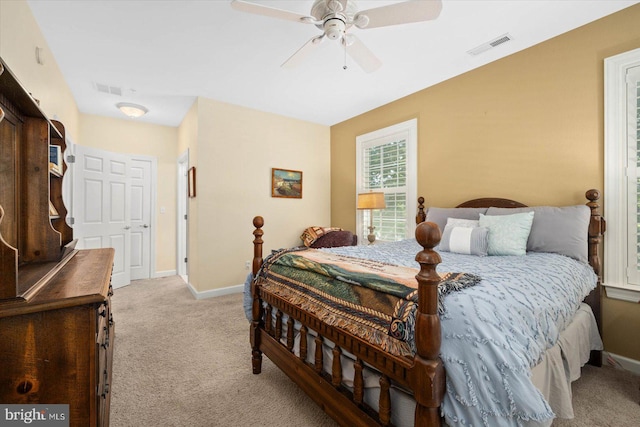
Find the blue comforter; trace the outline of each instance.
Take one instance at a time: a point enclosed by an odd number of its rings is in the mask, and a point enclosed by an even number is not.
[[[481,257],[440,252],[443,261],[437,271],[456,271],[476,274],[483,279],[478,285],[449,295],[445,298],[446,313],[441,317],[442,335],[441,357],[445,366],[447,378],[446,392],[442,407],[444,417],[449,425],[480,426],[519,426],[552,419],[554,415],[548,404],[530,380],[530,369],[540,361],[544,352],[556,343],[560,332],[569,324],[580,303],[595,286],[597,278],[590,266],[561,255],[542,253],[529,253],[525,256],[501,256]],[[326,251],[413,267],[418,267],[414,257],[421,248],[414,239],[393,243],[325,249]]]

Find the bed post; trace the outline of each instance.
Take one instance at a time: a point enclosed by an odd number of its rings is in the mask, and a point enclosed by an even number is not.
[[[445,392],[445,371],[440,357],[441,333],[440,320],[438,314],[438,285],[441,279],[435,269],[441,261],[440,255],[432,249],[439,243],[441,236],[439,228],[435,223],[423,222],[417,226],[415,233],[417,241],[424,249],[416,255],[416,260],[420,265],[420,271],[416,276],[418,284],[418,311],[416,315],[415,338],[417,350],[414,360],[413,373],[411,377],[413,381],[412,387],[417,404],[415,411],[415,427],[441,426],[440,406]]]
[[[418,201],[418,212],[416,216],[416,224],[420,224],[426,220],[426,214],[424,210],[424,203],[425,199],[421,196],[420,196],[417,201]]]
[[[601,262],[599,252],[599,248],[603,234],[606,230],[606,222],[601,216],[599,209],[600,206],[598,202],[601,193],[595,189],[591,189],[586,192],[585,196],[590,201],[586,204],[591,210],[591,215],[588,233],[588,261],[591,266],[598,277],[596,288],[588,295],[585,301],[591,307],[597,323],[600,334],[602,335],[601,314]],[[596,366],[602,366],[602,351],[592,351],[589,363]]]
[[[250,328],[250,338],[252,350],[252,361],[253,373],[257,374],[261,373],[262,354],[260,350],[260,332],[263,313],[263,308],[260,300],[257,281],[253,280],[251,284],[251,294],[253,298],[252,311],[252,320]],[[253,218],[253,224],[255,228],[253,232],[254,238],[253,242],[254,248],[254,254],[252,268],[253,277],[256,277],[263,261],[262,252],[263,239],[262,241],[264,220],[260,215]]]

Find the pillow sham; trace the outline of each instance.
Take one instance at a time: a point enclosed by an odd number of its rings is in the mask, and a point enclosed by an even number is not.
[[[507,215],[525,212],[534,212],[534,218],[526,249],[533,252],[550,252],[568,256],[582,262],[588,262],[588,231],[591,213],[590,208],[585,205],[576,205],[563,207],[542,206],[522,208],[489,208],[486,214],[491,216],[498,215]]]
[[[488,242],[489,228],[483,227],[453,226],[448,223],[445,227],[438,249],[442,251],[446,251],[455,253],[471,255],[484,256],[488,255]]]
[[[514,255],[518,256],[526,254],[527,244],[533,221],[534,212],[524,212],[509,215],[499,216],[491,216],[480,214],[479,223],[480,227],[487,227],[489,230],[488,255]]]
[[[430,207],[427,211],[426,220],[437,224],[442,233],[447,223],[448,218],[465,219],[478,220],[480,213],[485,214],[488,208],[444,208]]]

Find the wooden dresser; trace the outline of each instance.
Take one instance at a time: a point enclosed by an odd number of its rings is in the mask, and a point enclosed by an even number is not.
[[[67,223],[62,190],[66,169],[63,159],[66,146],[64,126],[60,122],[49,120],[34,99],[0,57],[0,403],[25,405],[48,404],[69,404],[69,425],[81,427],[108,426],[114,336],[114,323],[110,308],[111,287],[110,283],[114,254],[114,249],[74,250],[73,229]]]
[[[114,249],[77,250],[68,260],[28,302],[19,300],[0,303],[0,402],[22,404],[69,404],[70,426],[107,426],[109,422],[109,410],[114,334],[114,323],[110,308],[111,285],[110,278]]]

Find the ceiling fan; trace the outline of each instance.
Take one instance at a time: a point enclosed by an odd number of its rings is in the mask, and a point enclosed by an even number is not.
[[[366,10],[358,11],[357,0],[315,0],[311,8],[310,17],[293,12],[274,8],[242,0],[232,0],[231,5],[234,9],[245,12],[308,24],[313,24],[323,33],[312,38],[282,64],[282,67],[289,68],[297,66],[317,47],[327,38],[333,40],[339,40],[344,49],[365,72],[373,72],[383,64],[354,34],[347,32],[354,26],[360,29],[366,29],[432,20],[438,17],[442,8],[442,0],[413,0],[401,2]]]

